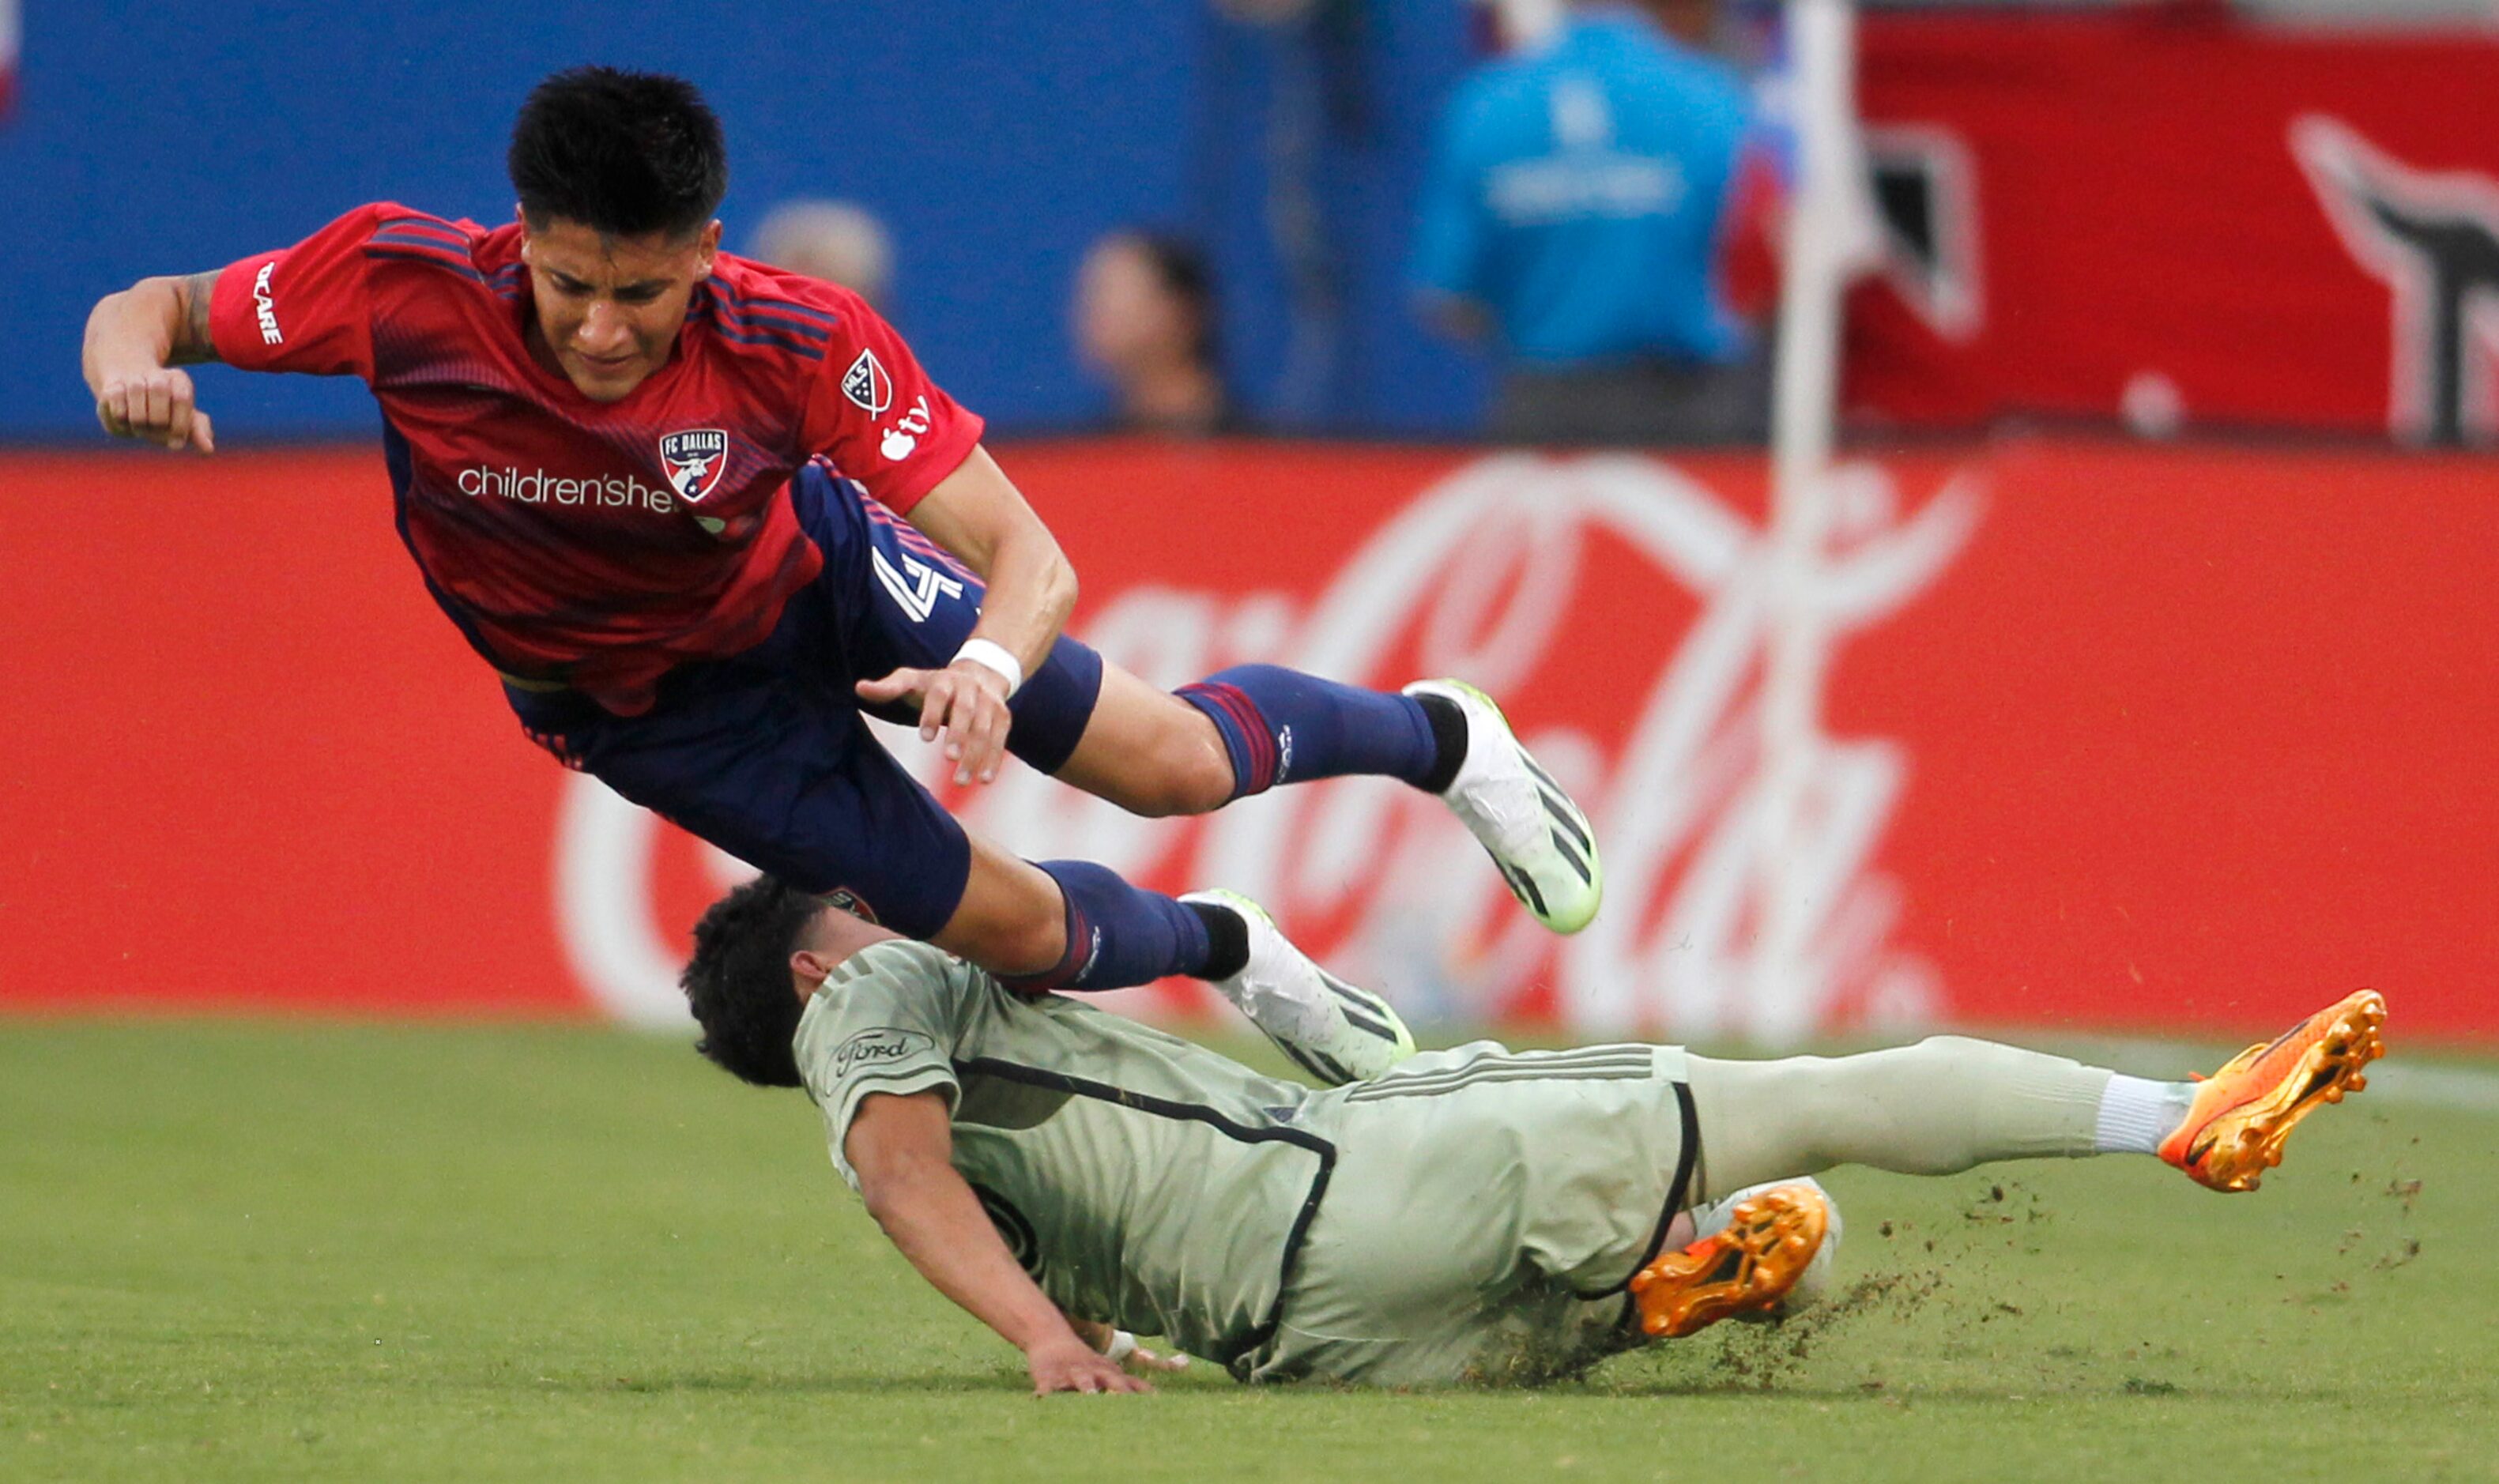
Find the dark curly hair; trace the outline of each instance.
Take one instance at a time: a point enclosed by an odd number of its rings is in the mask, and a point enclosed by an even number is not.
[[[789,961],[803,927],[825,905],[821,899],[767,875],[735,887],[708,908],[695,928],[695,950],[679,980],[703,1034],[696,1048],[714,1063],[751,1083],[768,1086],[802,1086],[793,1043],[804,1008],[791,986]]]
[[[534,229],[559,218],[581,223],[604,235],[634,237],[662,231],[676,239],[698,231],[711,219],[727,191],[728,172],[724,137],[717,119],[693,84],[671,76],[587,65],[551,75],[532,90],[515,120],[506,165],[523,212]]]

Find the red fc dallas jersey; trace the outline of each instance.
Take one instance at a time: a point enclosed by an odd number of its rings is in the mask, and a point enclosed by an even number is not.
[[[984,426],[928,380],[900,338],[850,291],[724,254],[696,291],[668,362],[619,403],[596,403],[531,356],[523,337],[533,309],[517,223],[489,230],[380,203],[358,208],[292,248],[245,257],[219,275],[210,321],[219,358],[241,369],[361,376],[379,402],[401,532],[434,597],[477,650],[507,674],[573,684],[621,715],[648,709],[660,675],[682,661],[734,654],[768,635],[790,595],[817,574],[822,557],[800,532],[784,488],[795,471],[817,455],[901,514],[968,456]]]

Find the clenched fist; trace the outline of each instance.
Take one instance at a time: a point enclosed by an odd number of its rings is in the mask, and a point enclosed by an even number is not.
[[[105,431],[115,436],[146,440],[174,450],[192,446],[203,452],[213,452],[213,431],[210,414],[197,408],[191,376],[179,368],[160,367],[135,372],[107,375],[96,389],[97,415]]]

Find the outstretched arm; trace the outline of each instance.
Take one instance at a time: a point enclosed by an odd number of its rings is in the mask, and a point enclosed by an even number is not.
[[[1024,1352],[1037,1396],[1061,1391],[1144,1391],[1152,1389],[1088,1345],[1012,1256],[970,1187],[952,1166],[950,1113],[941,1093],[926,1091],[901,1095],[875,1093],[861,1099],[842,1146],[870,1213],[912,1265],[942,1293]]]
[[[985,641],[1005,651],[1025,677],[1046,661],[1076,602],[1077,577],[1051,532],[986,450],[976,446],[962,464],[911,508],[908,519],[983,578],[988,592],[967,648]],[[901,669],[858,687],[862,697],[879,703],[916,694],[922,707],[922,737],[932,741],[941,728],[948,733],[947,751],[958,786],[994,779],[1010,724],[1008,679],[1003,673],[965,657],[942,670]]]
[[[211,271],[182,277],[153,276],[100,301],[89,316],[82,348],[82,371],[95,398],[99,423],[114,436],[143,439],[176,449],[189,446],[212,453],[214,433],[208,413],[196,409],[192,380],[178,366],[217,359],[209,326],[210,305],[219,273]]]

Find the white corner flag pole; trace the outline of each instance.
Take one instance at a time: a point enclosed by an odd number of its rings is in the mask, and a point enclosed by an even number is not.
[[[1787,29],[1797,158],[1785,236],[1772,405],[1771,500],[1762,706],[1761,843],[1755,887],[1757,942],[1744,1030],[1767,1040],[1794,1039],[1812,1028],[1816,978],[1809,935],[1817,911],[1803,837],[1821,731],[1820,709],[1828,638],[1815,597],[1830,518],[1842,294],[1852,269],[1870,243],[1854,101],[1854,15],[1848,0],[1787,0]]]

